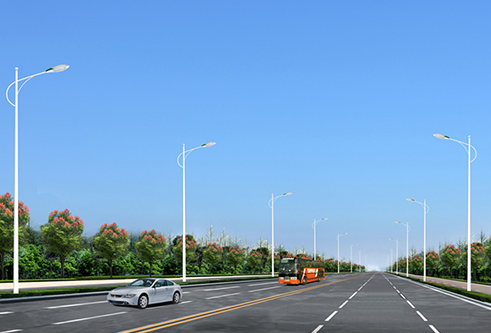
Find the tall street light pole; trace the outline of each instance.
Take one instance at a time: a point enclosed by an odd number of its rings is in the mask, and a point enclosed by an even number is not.
[[[346,232],[342,234],[338,234],[337,237],[337,252],[338,266],[338,270],[337,271],[339,275],[340,272],[340,261],[339,244],[339,238],[344,235],[345,235],[349,234]]]
[[[272,235],[271,254],[271,276],[274,277],[274,201],[279,198],[285,196],[291,195],[292,193],[291,192],[287,192],[274,198],[274,194],[272,194],[271,198],[268,203],[269,207],[271,208],[272,220]]]
[[[433,135],[439,139],[443,139],[453,141],[459,143],[467,151],[468,155],[468,238],[467,247],[468,251],[467,258],[467,291],[471,291],[472,287],[471,286],[471,164],[477,157],[477,150],[471,144],[471,135],[468,136],[468,143],[467,143],[453,139],[448,136],[441,134],[437,133]],[[474,152],[474,157],[475,158],[471,159],[471,155],[472,149]]]
[[[393,249],[391,248],[389,248],[390,252],[390,272],[393,273]]]
[[[429,208],[427,204],[426,205],[426,200],[424,199],[423,203],[416,201],[415,200],[410,198],[406,198],[406,200],[410,202],[414,202],[419,204],[423,207],[424,211],[424,252],[423,250],[424,256],[423,255],[424,265],[424,272],[423,281],[426,281],[426,235],[426,215],[429,211]]]
[[[408,262],[409,258],[408,253],[408,239],[409,229],[409,225],[407,222],[406,224],[398,221],[395,221],[396,224],[400,224],[404,226],[406,226],[407,232],[406,251],[407,249],[406,260],[406,277],[408,277],[408,270],[409,272]]]
[[[398,239],[395,239],[391,238],[388,240],[395,241],[396,243],[396,271],[397,275],[399,273],[398,266]]]
[[[208,142],[202,145],[185,151],[185,144],[182,145],[183,149],[182,153],[178,155],[177,160],[178,165],[182,168],[183,172],[183,179],[182,183],[183,189],[182,193],[183,195],[183,203],[182,207],[183,211],[182,215],[183,219],[183,231],[182,242],[183,246],[182,253],[182,281],[186,283],[186,224],[185,226],[186,221],[186,217],[185,212],[186,214],[185,205],[186,200],[185,191],[185,161],[188,155],[193,151],[202,148],[210,147],[216,144],[216,142]],[[182,165],[180,161],[182,155]]]
[[[326,220],[329,218],[323,218],[319,220],[315,220],[315,218],[313,223],[314,235],[314,255],[313,260],[316,260],[316,224],[321,221]]]
[[[19,294],[19,269],[18,265],[19,257],[18,228],[19,230],[18,219],[18,204],[19,200],[18,181],[18,95],[23,86],[32,78],[44,74],[64,71],[70,66],[62,64],[50,68],[42,72],[33,75],[18,79],[18,67],[15,68],[15,81],[8,86],[6,90],[6,99],[15,109],[15,120],[14,167],[14,246],[13,279],[13,294]],[[15,83],[14,103],[11,102],[8,96],[9,90]],[[21,82],[24,81],[20,88],[18,86],[19,82]]]
[[[353,247],[359,245],[357,244],[351,244],[350,247],[350,267],[351,265],[350,270],[352,274],[353,271],[352,256],[352,251]]]

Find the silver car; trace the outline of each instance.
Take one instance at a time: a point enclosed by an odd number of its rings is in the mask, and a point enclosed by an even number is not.
[[[183,294],[181,286],[169,280],[156,278],[141,278],[134,281],[127,286],[117,288],[109,292],[107,296],[107,301],[114,305],[128,305],[137,306],[141,309],[146,308],[149,304],[153,304],[167,302],[179,303]]]

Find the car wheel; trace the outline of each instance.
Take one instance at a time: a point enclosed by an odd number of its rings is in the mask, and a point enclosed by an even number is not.
[[[180,294],[178,293],[180,292],[175,292],[173,295],[172,303],[173,302],[175,304],[179,303],[181,298]]]
[[[138,299],[138,307],[141,309],[145,309],[147,307],[148,303],[148,297],[145,295],[140,295],[140,297]]]

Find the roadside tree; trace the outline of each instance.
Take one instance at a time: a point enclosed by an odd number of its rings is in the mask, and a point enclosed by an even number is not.
[[[127,231],[123,228],[119,228],[116,223],[110,224],[106,223],[100,227],[99,232],[95,235],[94,240],[94,247],[98,255],[103,258],[107,259],[110,267],[110,276],[112,279],[113,273],[113,261],[126,254],[128,249],[129,243],[129,235]]]
[[[64,274],[65,259],[70,253],[79,248],[82,234],[84,229],[84,224],[80,217],[71,215],[70,210],[66,209],[63,211],[58,211],[56,210],[50,213],[47,224],[41,226],[41,235],[43,244],[47,249],[60,257],[62,278]]]
[[[237,246],[231,246],[228,251],[226,255],[227,260],[229,264],[233,266],[236,273],[237,273],[237,267],[238,265],[243,263],[245,258],[245,251]]]
[[[5,254],[11,252],[13,248],[14,226],[14,203],[13,199],[9,193],[7,193],[0,197],[0,253],[1,269],[0,278],[2,281],[5,277]],[[19,202],[19,240],[22,240],[25,229],[30,218],[28,207],[23,202]]]
[[[216,273],[219,267],[223,262],[223,248],[215,243],[210,243],[212,244],[207,244],[204,250],[203,251],[203,261],[211,266],[210,267],[212,273]]]
[[[462,251],[454,246],[455,245],[448,245],[447,244],[441,253],[441,259],[443,264],[448,268],[451,275],[453,276],[453,271],[459,264],[461,259],[462,253]]]
[[[263,256],[261,252],[254,250],[252,250],[249,254],[247,258],[247,261],[251,269],[252,273],[254,273],[256,272],[256,268],[261,264],[262,258]]]
[[[135,246],[136,248],[137,256],[142,260],[149,263],[150,267],[149,274],[151,277],[152,273],[152,267],[153,263],[157,260],[163,259],[165,254],[166,244],[166,239],[161,234],[157,234],[154,230],[148,231],[144,230],[141,234],[138,241]]]

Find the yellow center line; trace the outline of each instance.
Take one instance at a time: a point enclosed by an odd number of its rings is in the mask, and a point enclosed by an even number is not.
[[[133,333],[131,332],[145,333],[169,327],[204,318],[235,310],[254,305],[270,301],[289,296],[308,291],[328,286],[333,284],[355,279],[367,274],[357,276],[352,277],[329,283],[289,292],[260,299],[246,302],[209,311],[204,312],[167,321],[145,326],[121,332],[119,333]]]

